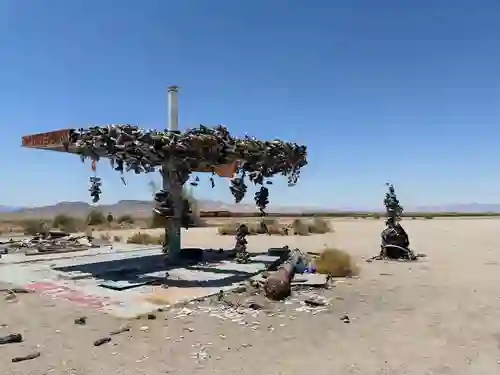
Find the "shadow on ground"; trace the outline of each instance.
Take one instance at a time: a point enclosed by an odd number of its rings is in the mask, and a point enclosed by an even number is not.
[[[246,280],[266,269],[271,269],[284,260],[285,254],[280,257],[266,257],[268,253],[252,253],[252,258],[248,264],[238,264],[233,261],[236,254],[234,250],[189,249],[183,249],[183,256],[179,265],[165,265],[163,254],[148,255],[141,257],[121,259],[59,267],[53,267],[57,271],[66,273],[76,279],[89,278],[100,279],[100,286],[116,290],[124,290],[144,285],[163,285],[169,287],[189,288],[194,287],[223,287]]]

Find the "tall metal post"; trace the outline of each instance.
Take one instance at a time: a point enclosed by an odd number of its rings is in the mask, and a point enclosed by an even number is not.
[[[162,182],[163,189],[170,192],[174,202],[174,217],[167,220],[165,231],[165,236],[168,240],[168,261],[173,262],[179,259],[179,257],[181,250],[181,224],[182,202],[182,187],[176,178],[173,170],[173,166],[169,160],[166,160],[163,165]],[[178,118],[178,86],[170,86],[168,89],[168,131],[175,131],[179,129]]]

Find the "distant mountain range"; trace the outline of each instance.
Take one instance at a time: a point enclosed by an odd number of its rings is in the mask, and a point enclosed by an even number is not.
[[[0,206],[0,213],[9,212],[17,211],[18,210],[23,209],[20,207],[14,207],[4,206]]]
[[[115,216],[119,216],[127,214],[136,217],[150,217],[153,206],[152,201],[130,200],[123,200],[111,205],[105,205],[93,206],[84,202],[62,202],[54,205],[30,208],[24,208],[4,206],[0,206],[0,214],[3,219],[32,218],[47,218],[62,214],[78,217],[85,217],[93,209],[97,208],[105,213],[110,212]],[[489,204],[471,203],[469,204],[455,204],[445,205],[405,207],[405,212],[421,213],[434,212],[477,213],[486,213],[491,212],[500,213],[500,204]],[[363,207],[351,208],[347,207],[336,209],[330,209],[321,207],[293,206],[274,206],[270,205],[267,212],[274,213],[305,213],[309,212],[313,213],[330,212],[379,212],[383,210],[361,208]],[[238,204],[207,200],[198,200],[199,208],[204,211],[225,210],[232,212],[256,212],[257,210],[254,204]]]

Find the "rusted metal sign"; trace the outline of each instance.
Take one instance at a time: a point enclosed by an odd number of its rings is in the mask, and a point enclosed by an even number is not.
[[[69,140],[70,129],[65,129],[49,132],[36,134],[24,136],[22,138],[22,147],[42,149],[49,149],[53,148],[62,147],[64,142],[70,141]]]

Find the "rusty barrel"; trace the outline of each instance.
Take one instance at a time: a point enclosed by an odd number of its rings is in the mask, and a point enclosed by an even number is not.
[[[300,258],[300,251],[293,251],[287,261],[274,272],[268,276],[264,285],[264,290],[266,297],[272,300],[282,300],[290,296],[291,292],[291,281],[293,280],[296,266]]]

